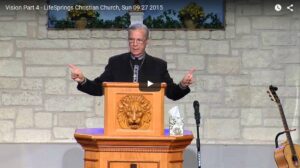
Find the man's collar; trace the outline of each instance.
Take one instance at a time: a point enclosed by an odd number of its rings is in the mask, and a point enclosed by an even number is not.
[[[144,59],[146,54],[145,54],[141,56],[140,57],[135,57],[131,55],[131,59],[135,60],[135,58],[138,58],[136,59],[140,60]]]

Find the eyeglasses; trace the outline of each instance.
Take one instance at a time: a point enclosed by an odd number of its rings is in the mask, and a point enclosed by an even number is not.
[[[139,45],[144,43],[146,41],[142,39],[128,39],[130,45],[135,44],[133,43],[139,44]]]

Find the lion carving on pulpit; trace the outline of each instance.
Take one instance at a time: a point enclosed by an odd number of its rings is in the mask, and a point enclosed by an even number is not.
[[[132,95],[127,95],[120,99],[119,103],[118,104],[118,108],[117,119],[121,128],[126,129],[135,129],[133,130],[140,129],[148,129],[150,125],[151,119],[151,111],[150,113],[151,106],[150,101],[146,99],[143,95],[139,95],[136,94]]]

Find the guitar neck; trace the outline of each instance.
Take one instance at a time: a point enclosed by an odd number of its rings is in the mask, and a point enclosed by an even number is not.
[[[291,136],[290,132],[286,119],[283,109],[283,108],[280,102],[279,101],[278,106],[280,113],[284,128],[286,132],[285,131],[287,139],[291,149],[292,155],[295,156],[297,155],[294,146]]]

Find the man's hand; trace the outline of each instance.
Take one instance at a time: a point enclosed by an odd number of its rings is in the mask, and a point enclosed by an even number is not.
[[[81,83],[85,81],[86,79],[83,74],[79,68],[72,64],[70,64],[68,65],[71,71],[71,78],[75,81],[79,83]]]
[[[196,69],[194,68],[188,71],[188,72],[183,78],[180,83],[181,86],[185,88],[192,84],[194,82],[193,77],[193,73],[194,73]]]

